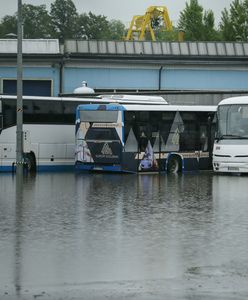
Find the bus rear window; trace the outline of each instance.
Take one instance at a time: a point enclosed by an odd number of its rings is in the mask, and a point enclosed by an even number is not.
[[[89,140],[118,140],[119,138],[117,133],[115,129],[113,128],[108,128],[110,129],[104,128],[91,128],[88,131],[86,135],[86,139]]]
[[[103,122],[109,123],[113,123],[117,122],[118,115],[118,111],[80,111],[80,120],[83,122],[96,122],[105,123]]]

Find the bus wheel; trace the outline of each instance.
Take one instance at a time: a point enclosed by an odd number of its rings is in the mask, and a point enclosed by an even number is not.
[[[181,166],[180,159],[174,156],[175,157],[171,157],[168,162],[167,169],[168,173],[173,173],[173,174],[177,173],[181,171]]]
[[[30,172],[35,172],[36,170],[36,162],[35,157],[33,153],[27,153],[26,155],[25,153],[25,158],[24,158],[26,165],[27,170]]]

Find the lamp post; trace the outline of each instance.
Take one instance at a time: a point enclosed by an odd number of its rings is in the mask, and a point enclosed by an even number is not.
[[[16,168],[17,174],[22,174],[23,170],[23,101],[22,96],[23,92],[22,81],[22,73],[23,69],[22,64],[22,0],[18,0],[18,8],[17,31],[17,109],[16,116],[17,120],[16,141]]]

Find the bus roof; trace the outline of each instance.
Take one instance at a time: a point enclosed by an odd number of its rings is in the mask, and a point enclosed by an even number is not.
[[[239,96],[237,97],[231,97],[223,100],[219,102],[218,106],[223,105],[239,104],[248,104],[248,96]]]
[[[124,97],[120,97],[120,95],[107,95],[103,96],[87,97],[58,97],[36,96],[23,96],[23,100],[29,100],[52,101],[65,101],[78,102],[82,104],[84,103],[87,104],[91,103],[94,104],[101,104],[99,103],[108,104],[138,104],[147,105],[151,104],[156,105],[163,105],[167,104],[166,100],[165,100],[161,97],[152,96],[128,95],[121,95]],[[14,99],[14,100],[18,97],[14,95],[0,95],[0,100],[5,99]]]
[[[113,95],[101,95],[99,96],[103,99],[111,99],[120,101],[125,101],[128,103],[134,101],[143,103],[144,102],[151,102],[155,103],[157,102],[161,102],[161,104],[168,104],[168,102],[161,96],[140,95],[127,95],[125,94],[121,95],[115,94]]]
[[[210,111],[216,111],[217,107],[216,106],[202,105],[162,105],[158,106],[150,105],[142,106],[144,105],[122,105],[124,106],[126,110],[133,111]]]
[[[218,106],[202,105],[150,105],[135,105],[137,104],[129,105],[124,105],[126,104],[121,105],[119,104],[115,105],[111,104],[107,104],[106,106],[106,110],[112,110],[133,111],[189,111],[194,111],[211,112],[215,112]],[[99,105],[100,104],[80,104],[77,109],[80,110],[99,110],[104,108]]]

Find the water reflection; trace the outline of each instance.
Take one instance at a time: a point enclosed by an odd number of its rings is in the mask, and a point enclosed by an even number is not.
[[[14,248],[15,252],[14,269],[14,284],[16,291],[16,293],[19,297],[21,294],[21,276],[22,254],[22,237],[24,220],[25,208],[25,201],[23,197],[23,193],[24,179],[22,175],[23,174],[17,174],[15,178],[16,180],[16,192],[15,197],[16,201],[15,206],[15,229]]]
[[[248,223],[247,219],[248,205],[246,197],[248,190],[245,177],[214,176],[210,173],[190,174],[174,176],[152,175],[80,174],[62,173],[44,174],[26,177],[19,183],[14,176],[0,175],[1,188],[0,209],[0,266],[5,271],[0,273],[1,287],[10,293],[14,291],[19,296],[29,289],[39,288],[43,289],[48,286],[78,285],[91,282],[103,282],[157,280],[172,279],[176,288],[180,289],[184,277],[195,276],[206,280],[206,276],[214,276],[218,274],[241,274],[247,276],[246,250],[248,246]]]

